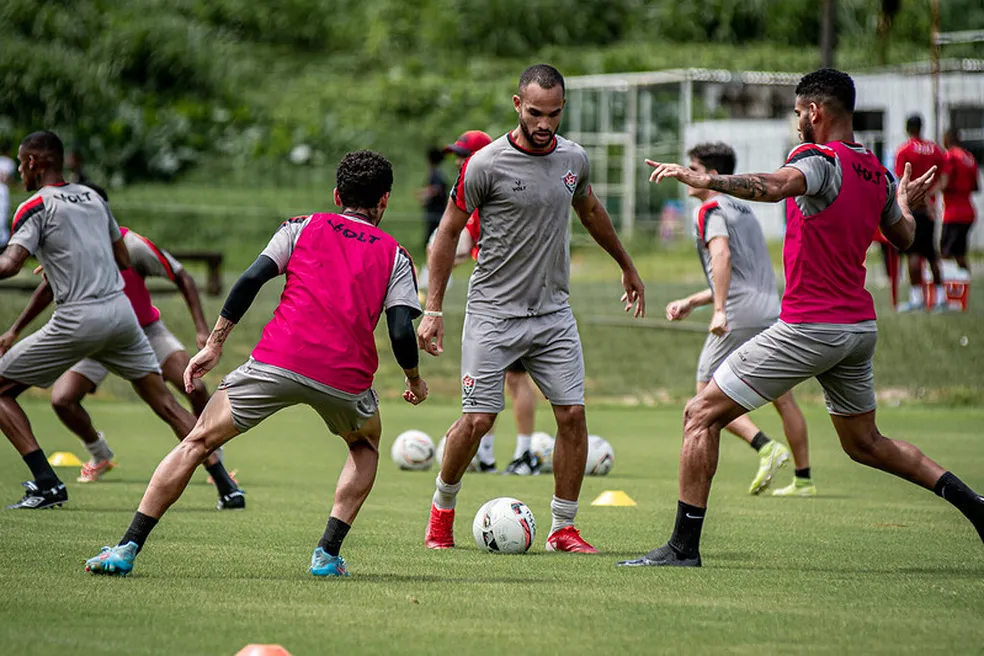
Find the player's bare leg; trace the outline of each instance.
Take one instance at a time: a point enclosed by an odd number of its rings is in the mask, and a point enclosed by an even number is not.
[[[192,411],[195,416],[200,416],[209,400],[210,396],[203,381],[199,378],[193,380],[194,390],[190,394],[184,389],[183,374],[190,361],[188,354],[184,351],[176,351],[169,356],[161,366],[163,379],[180,391],[188,400],[192,407]]]
[[[57,379],[52,389],[51,404],[57,415],[65,426],[82,440],[91,457],[83,464],[77,481],[83,483],[96,482],[106,473],[115,467],[114,454],[102,435],[94,427],[90,416],[81,403],[85,396],[95,391],[96,385],[82,374],[69,370]]]
[[[513,401],[513,410],[517,427],[517,437],[513,455],[509,464],[505,469],[505,474],[528,475],[535,475],[539,473],[540,462],[530,454],[531,437],[534,429],[535,419],[536,392],[529,376],[525,371],[507,371],[505,380],[507,389]]]
[[[792,390],[777,398],[773,404],[781,419],[788,444],[792,453],[795,468],[794,479],[792,483],[786,487],[775,490],[772,496],[793,497],[811,497],[816,495],[816,487],[812,480],[809,457],[808,431],[805,418],[794,398]]]
[[[555,492],[551,504],[552,524],[547,540],[547,551],[564,551],[580,553],[597,553],[596,549],[582,539],[574,524],[578,506],[578,499],[583,481],[587,456],[587,429],[584,405],[559,406],[554,404],[553,409],[557,425],[553,462]]]

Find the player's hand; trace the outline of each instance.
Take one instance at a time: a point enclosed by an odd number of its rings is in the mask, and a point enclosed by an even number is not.
[[[899,182],[897,189],[897,201],[901,207],[911,210],[911,208],[920,206],[923,202],[927,194],[932,187],[938,166],[934,166],[924,174],[914,180],[911,179],[911,164],[906,162],[902,178]]]
[[[622,282],[625,292],[620,299],[625,304],[625,311],[628,312],[634,309],[634,318],[640,318],[645,316],[645,285],[634,267],[628,270],[623,270],[622,275]]]
[[[718,336],[722,336],[728,332],[727,320],[725,311],[721,310],[715,310],[709,325],[709,332]]]
[[[44,269],[43,265],[38,265],[33,271],[33,275],[41,275],[43,279],[47,282],[47,278]]]
[[[196,334],[196,343],[198,348],[202,349],[206,346],[208,339],[210,335],[210,331],[198,331]]]
[[[0,335],[0,356],[6,353],[13,345],[16,342],[18,335],[11,330],[9,330]]]
[[[666,318],[670,321],[677,321],[682,320],[691,314],[693,307],[689,301],[689,299],[678,299],[667,304],[666,309]]]
[[[444,326],[442,317],[425,316],[419,325],[417,333],[418,339],[418,347],[431,355],[436,357],[443,353],[443,348]]]
[[[221,346],[217,346],[206,344],[190,361],[184,373],[183,378],[184,385],[186,392],[191,393],[195,390],[194,380],[202,378],[206,373],[214,368],[218,363],[221,357],[222,351]]]
[[[418,405],[426,399],[429,393],[428,387],[423,378],[418,376],[416,379],[405,378],[407,390],[403,394],[404,400],[413,405]]]
[[[703,188],[702,180],[705,176],[679,164],[673,163],[662,163],[647,159],[646,158],[645,163],[654,169],[650,177],[650,182],[659,183],[667,178],[677,179],[680,182],[692,187]]]

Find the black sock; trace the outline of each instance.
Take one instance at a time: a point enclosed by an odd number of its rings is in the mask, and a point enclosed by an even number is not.
[[[54,486],[60,484],[61,482],[48,462],[42,450],[38,449],[23,456],[24,461],[30,469],[35,481],[39,487]]]
[[[330,517],[322,538],[318,545],[327,553],[332,556],[338,556],[340,551],[341,545],[351,527],[350,525],[334,517]]]
[[[810,467],[804,467],[806,468],[796,469],[795,470],[794,474],[796,478],[807,479],[811,479],[811,471]]]
[[[972,522],[984,541],[984,497],[980,496],[965,484],[951,472],[947,470],[935,484],[933,491],[938,495],[952,504]]]
[[[754,450],[759,451],[765,446],[769,444],[772,441],[763,432],[759,431],[755,436],[751,442],[750,445]]]
[[[206,469],[212,477],[220,495],[225,496],[237,490],[238,486],[232,479],[225,468],[223,463],[220,461],[213,465],[206,465]]]
[[[707,508],[700,508],[678,500],[678,509],[673,533],[668,544],[681,555],[688,557],[696,557],[699,552],[699,546],[702,527]]]
[[[142,549],[143,545],[150,533],[157,524],[159,520],[137,511],[132,519],[131,524],[124,536],[118,545],[124,545],[132,541],[138,545],[138,551]]]

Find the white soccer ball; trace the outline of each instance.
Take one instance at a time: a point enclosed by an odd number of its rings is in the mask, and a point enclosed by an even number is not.
[[[530,448],[531,453],[540,460],[540,473],[549,473],[553,471],[553,455],[555,439],[548,434],[543,432],[534,432],[531,437]]]
[[[447,439],[447,434],[438,443],[435,454],[435,459],[438,469],[442,466],[444,452]],[[477,452],[466,469],[467,472],[474,472],[479,470],[479,460]]]
[[[476,543],[480,550],[484,550],[494,553],[518,554],[527,552],[533,544],[536,532],[536,523],[531,510],[523,503],[515,498],[501,497],[486,502],[477,512],[473,525],[473,533]]]
[[[391,457],[401,470],[429,470],[433,462],[435,453],[433,441],[426,433],[418,430],[407,430],[397,436],[393,443],[391,450]]]
[[[614,465],[614,451],[610,443],[601,437],[594,435],[589,435],[588,440],[588,453],[586,462],[585,473],[587,475],[603,476],[608,474],[612,469]]]

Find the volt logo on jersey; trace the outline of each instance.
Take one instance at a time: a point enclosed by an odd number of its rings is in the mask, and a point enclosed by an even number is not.
[[[577,185],[578,177],[573,171],[569,169],[562,179],[564,184],[567,188],[570,193],[573,194],[575,190]]]
[[[527,187],[523,180],[516,179],[518,180],[514,180],[514,184],[513,188],[512,188],[514,192],[518,192],[525,191]]]

